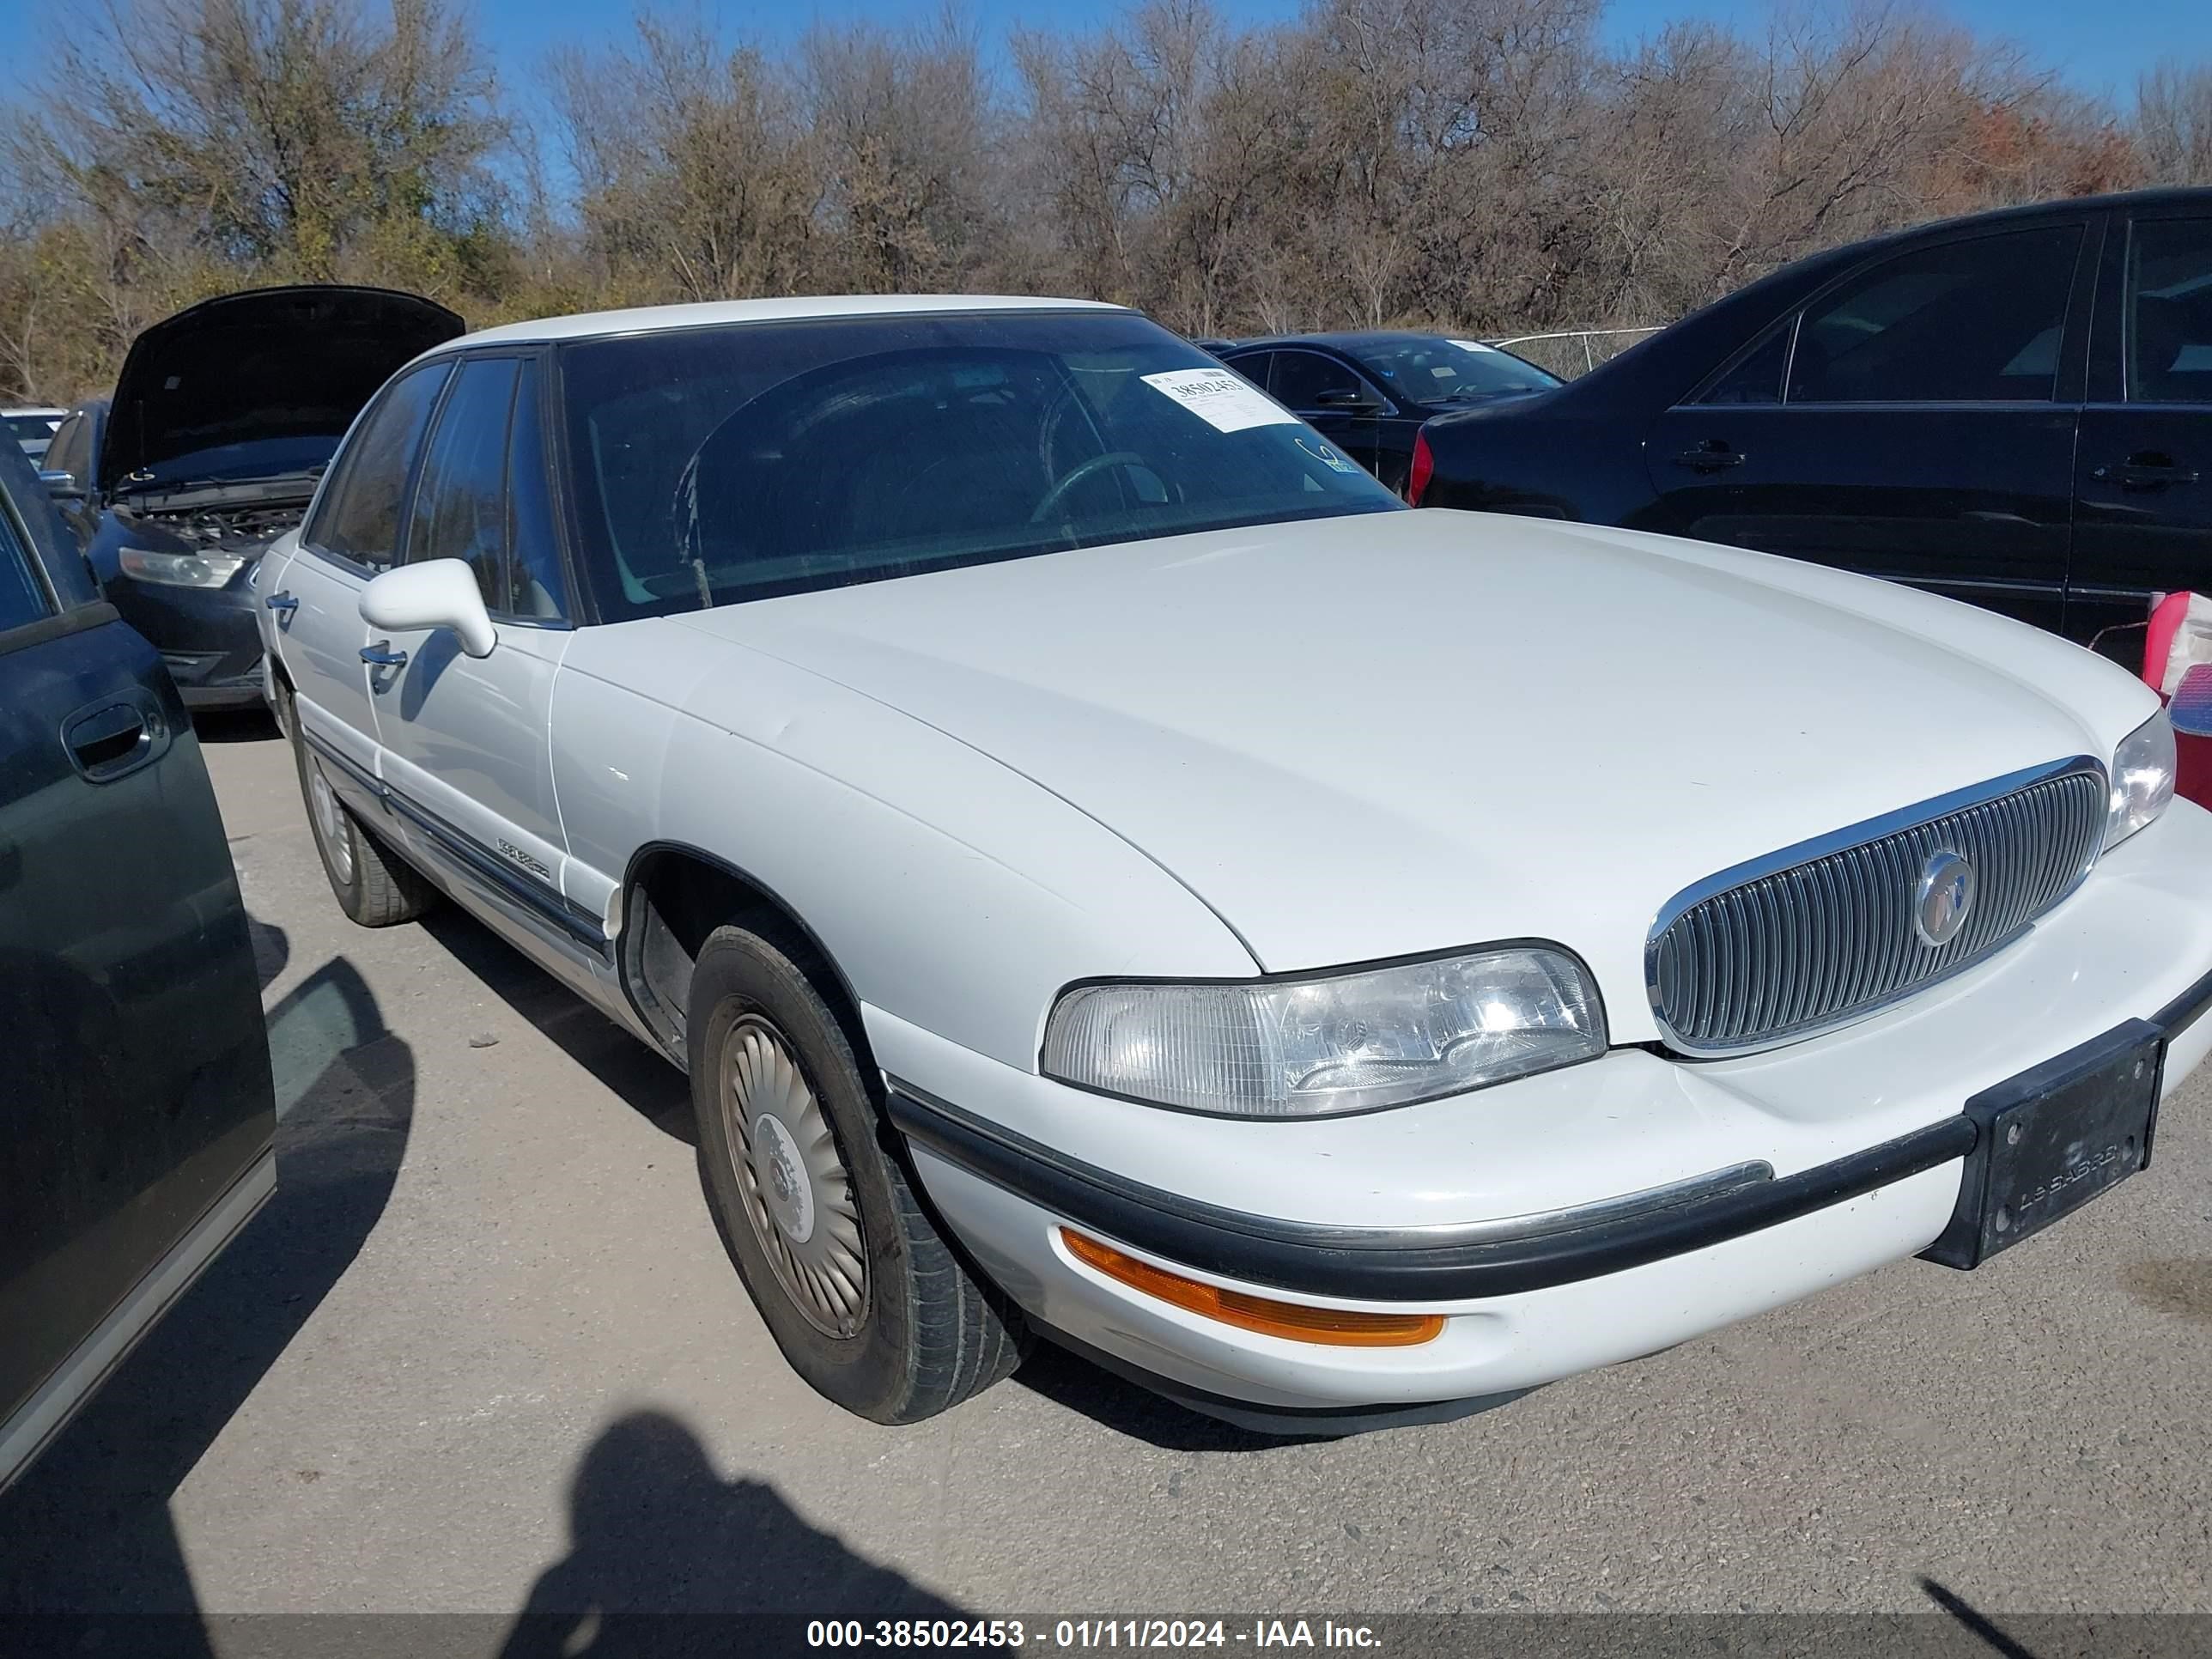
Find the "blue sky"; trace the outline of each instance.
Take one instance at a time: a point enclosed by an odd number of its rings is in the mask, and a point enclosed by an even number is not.
[[[2118,8],[2076,0],[1954,0],[1936,9],[1974,29],[2015,40],[2040,60],[2057,66],[2081,91],[2127,97],[2137,76],[2166,52],[2179,57],[2212,57],[2212,4],[2206,0],[2126,0]],[[477,0],[478,16],[503,55],[503,70],[511,81],[522,76],[548,46],[568,41],[603,38],[625,27],[631,8],[604,0]],[[939,0],[803,0],[789,7],[705,3],[700,9],[731,32],[793,33],[813,18],[922,21],[937,15]],[[1766,0],[1609,0],[1606,31],[1615,41],[1628,42],[1680,17],[1699,16],[1749,29],[1761,28],[1772,9]],[[965,9],[988,37],[1002,37],[1010,27],[1082,27],[1113,16],[1124,9],[1114,0],[969,0]],[[1294,16],[1300,0],[1220,0],[1225,12],[1239,19],[1266,20]]]
[[[2126,0],[2123,6],[2087,4],[2081,0],[1952,0],[1937,9],[1980,32],[2007,36],[2027,48],[2036,60],[2056,66],[2078,90],[2127,100],[2137,75],[2165,54],[2186,58],[2212,58],[2212,4],[2206,0]],[[526,88],[544,52],[557,45],[603,40],[625,29],[632,7],[617,0],[474,0],[477,15],[510,88]],[[941,0],[808,0],[773,7],[699,0],[698,9],[730,33],[791,34],[813,18],[920,21],[935,15]],[[1617,41],[1629,41],[1680,17],[1698,16],[1756,29],[1769,14],[1768,0],[1610,0],[1606,32]],[[0,95],[19,89],[33,71],[38,36],[76,8],[64,0],[0,0]],[[968,0],[966,9],[988,40],[1000,38],[1015,23],[1055,28],[1094,23],[1121,9],[1113,0]],[[1221,0],[1232,17],[1257,20],[1288,17],[1299,9],[1298,0]],[[676,0],[664,10],[690,10],[689,0]]]

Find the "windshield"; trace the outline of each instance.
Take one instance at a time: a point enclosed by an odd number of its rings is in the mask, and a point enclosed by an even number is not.
[[[0,416],[0,429],[3,429],[8,436],[19,440],[46,440],[58,429],[63,416],[58,415],[32,414]]]
[[[127,490],[173,489],[187,484],[240,483],[290,477],[305,478],[331,460],[341,434],[258,439],[219,445],[168,458],[125,478],[122,487]]]
[[[1417,404],[1470,401],[1550,388],[1564,384],[1557,377],[1509,352],[1474,341],[1438,337],[1410,337],[1401,339],[1360,342],[1352,351],[1392,394]]]
[[[733,325],[579,343],[562,349],[562,395],[585,564],[606,620],[678,611],[1124,540],[1400,508],[1403,505],[1313,431],[1188,343],[1132,313],[999,312]]]

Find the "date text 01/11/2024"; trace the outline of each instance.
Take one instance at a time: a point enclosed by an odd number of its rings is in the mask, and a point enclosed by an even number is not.
[[[1029,1622],[1017,1620],[811,1620],[805,1632],[808,1648],[1018,1649],[1031,1645],[1056,1650],[1173,1649],[1245,1647],[1256,1650],[1334,1649],[1375,1650],[1381,1646],[1380,1636],[1368,1626],[1339,1624],[1331,1620],[1255,1619],[1247,1626],[1223,1620],[1085,1619]]]

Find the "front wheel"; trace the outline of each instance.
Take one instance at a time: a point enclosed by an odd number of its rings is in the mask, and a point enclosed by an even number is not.
[[[923,1209],[875,1104],[844,1026],[794,961],[767,937],[728,926],[710,935],[696,958],[690,1002],[689,1054],[702,1183],[725,1243],[762,1317],[792,1367],[821,1395],[860,1416],[889,1424],[913,1423],[946,1409],[1011,1373],[1021,1358],[1025,1336],[1018,1315],[965,1265]]]
[[[364,927],[386,927],[415,919],[434,903],[437,890],[418,872],[377,841],[337,795],[322,757],[308,747],[302,738],[293,696],[280,684],[278,722],[289,736],[313,837],[335,896],[348,918]]]

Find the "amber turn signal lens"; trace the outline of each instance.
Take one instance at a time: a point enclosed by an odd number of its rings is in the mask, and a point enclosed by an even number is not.
[[[1073,1255],[1103,1273],[1154,1297],[1220,1322],[1291,1340],[1343,1346],[1411,1346],[1431,1341],[1443,1330],[1444,1317],[1436,1314],[1379,1314],[1327,1309],[1286,1303],[1224,1289],[1170,1272],[1063,1226],[1060,1235]]]

